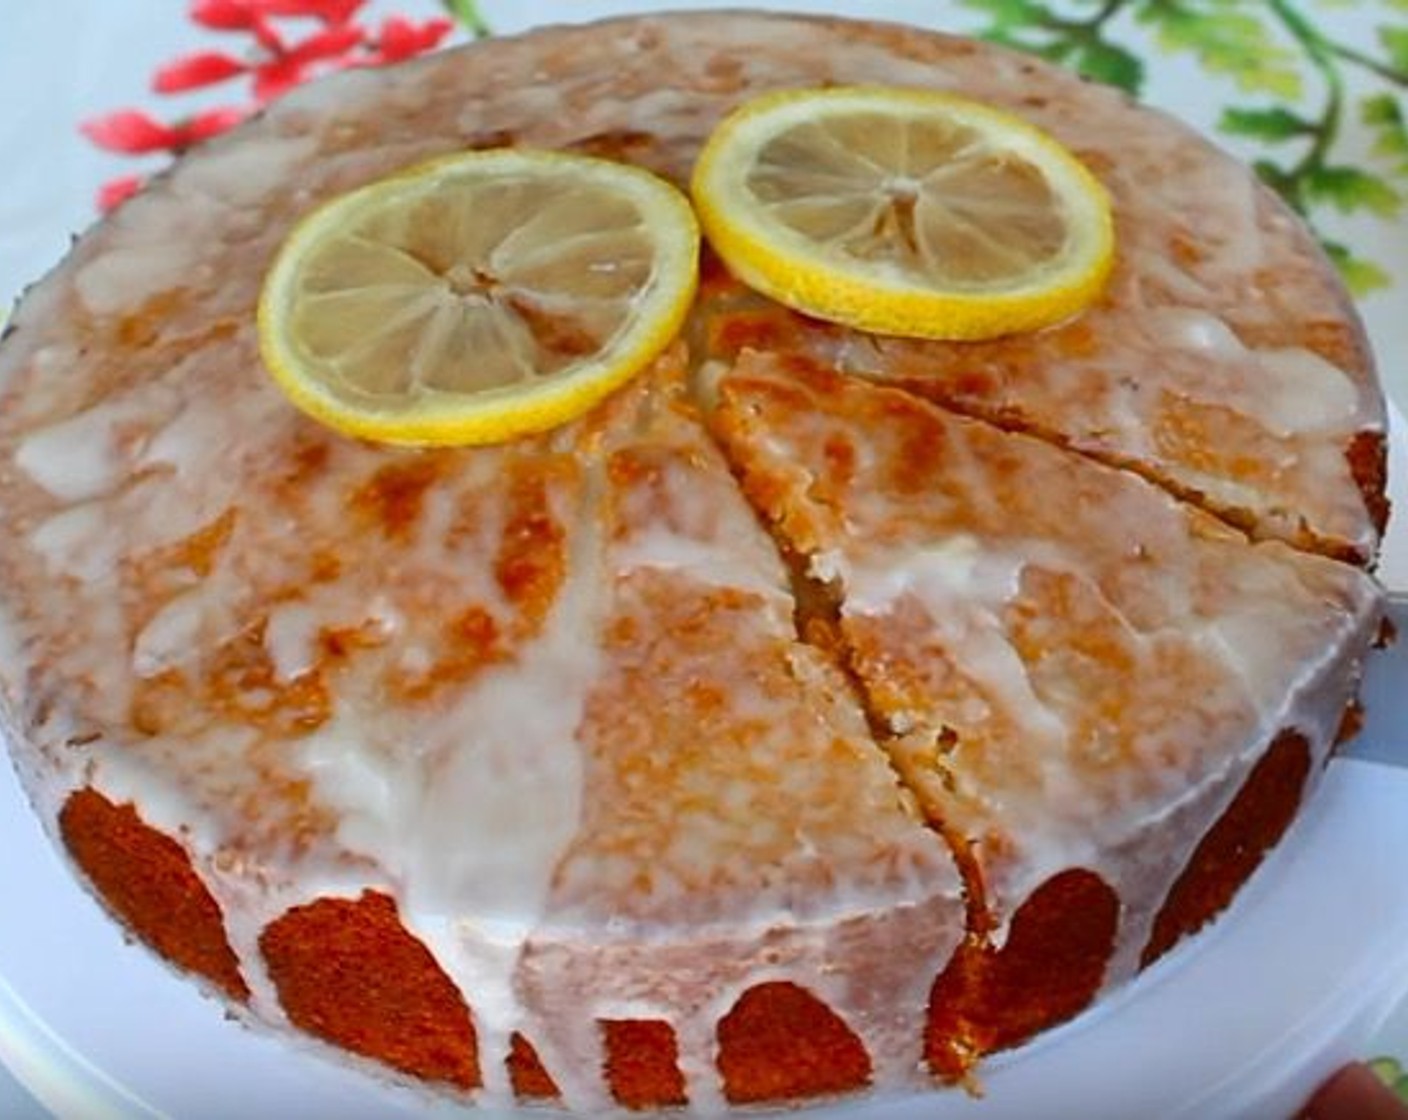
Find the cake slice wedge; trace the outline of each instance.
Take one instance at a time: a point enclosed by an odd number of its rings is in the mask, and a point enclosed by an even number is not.
[[[874,1084],[922,1084],[920,1052],[928,987],[963,939],[961,881],[942,839],[931,830],[874,741],[848,680],[826,655],[799,639],[788,572],[685,391],[683,370],[664,361],[642,388],[632,425],[612,426],[603,453],[599,672],[578,731],[584,776],[582,822],[557,869],[543,922],[530,938],[518,975],[537,1052],[572,1104],[600,1103],[579,1073],[606,1065],[613,1102],[635,1107],[687,1104],[697,1109],[828,1096]]]
[[[1333,743],[1359,678],[1359,656],[1379,622],[1381,595],[1373,581],[1354,567],[1245,537],[1139,478],[1033,439],[950,413],[906,393],[820,368],[803,358],[746,352],[720,380],[712,423],[777,537],[834,605],[834,617],[817,622],[864,693],[896,767],[963,864],[970,908],[967,945],[931,990],[927,1059],[937,1073],[959,1077],[978,1053],[1015,1043],[1077,1010],[1106,985],[1127,977],[1218,910],[1289,823]]]

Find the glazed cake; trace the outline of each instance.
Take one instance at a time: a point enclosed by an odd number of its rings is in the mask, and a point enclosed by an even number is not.
[[[0,683],[15,766],[45,825],[113,916],[251,1023],[310,1035],[386,1074],[478,1101],[550,1101],[575,1110],[774,1103],[960,1083],[983,1057],[1074,1017],[1220,912],[1291,823],[1353,715],[1360,667],[1380,627],[1380,591],[1368,573],[1386,517],[1383,405],[1357,318],[1310,236],[1249,173],[1172,120],[1008,50],[894,25],[735,13],[660,16],[539,32],[318,82],[194,153],[88,234],[18,308],[0,350]],[[253,312],[265,268],[295,221],[319,201],[432,155],[505,144],[578,150],[644,165],[682,184],[714,123],[742,99],[771,88],[866,82],[950,88],[1024,114],[1080,154],[1113,196],[1120,255],[1108,294],[1077,320],[1033,335],[965,344],[880,339],[807,319],[749,292],[710,259],[688,329],[644,376],[572,425],[497,447],[420,451],[362,443],[324,429],[289,405],[260,367]]]

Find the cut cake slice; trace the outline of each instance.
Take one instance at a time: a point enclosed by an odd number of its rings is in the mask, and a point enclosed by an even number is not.
[[[613,1025],[604,1036],[608,1061],[624,1024],[655,1029],[658,1042],[636,1036],[635,1059],[669,1069],[668,1040],[674,1036],[683,1083],[640,1076],[635,1088],[615,1086],[618,1102],[662,1106],[688,1099],[693,1107],[806,1097],[852,1089],[871,1080],[901,1084],[917,1077],[927,988],[963,936],[960,880],[942,840],[929,829],[874,742],[846,678],[820,652],[798,640],[787,571],[675,376],[650,383],[632,434],[613,436],[606,454],[601,669],[578,733],[585,771],[582,825],[557,870],[543,929],[532,936],[522,974],[540,1054],[564,1074],[597,1067],[596,1024],[554,1011],[568,992]]]
[[[1354,697],[1361,652],[1379,622],[1379,591],[1358,569],[1269,542],[1256,544],[1136,476],[932,406],[909,394],[820,369],[804,359],[746,352],[720,382],[713,423],[782,544],[835,599],[835,618],[822,626],[864,691],[898,769],[964,864],[970,905],[968,946],[934,987],[927,1055],[935,1070],[959,1075],[975,1053],[1022,1040],[1056,1006],[1068,1011],[1106,984],[1127,976],[1220,908],[1291,819]],[[1244,856],[1201,850],[1218,843],[1214,822],[1225,812],[1260,815],[1236,840]],[[1049,1001],[1007,998],[1038,976],[1064,973],[1082,991],[1049,992]]]

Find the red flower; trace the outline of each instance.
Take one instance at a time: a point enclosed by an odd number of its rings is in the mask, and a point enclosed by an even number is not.
[[[393,16],[384,20],[376,42],[375,56],[371,60],[374,64],[398,62],[434,49],[453,29],[454,23],[447,19],[429,19],[419,25],[405,18]]]
[[[270,58],[255,63],[250,69],[253,76],[253,90],[256,100],[262,104],[271,101],[296,85],[311,78],[319,63],[335,64],[364,41],[365,31],[354,24],[344,24],[318,32],[290,47],[281,42]]]
[[[159,94],[181,93],[248,77],[256,106],[265,104],[322,72],[401,61],[436,48],[455,26],[445,18],[416,21],[394,15],[384,19],[376,35],[354,19],[367,0],[190,0],[189,15],[194,22],[213,31],[246,33],[254,40],[248,57],[222,51],[198,51],[175,59],[157,68],[151,86]],[[252,109],[228,107],[201,112],[169,125],[140,110],[122,110],[81,123],[81,131],[95,144],[110,151],[138,155],[166,151],[179,154],[197,142],[224,131],[247,117]],[[126,177],[109,182],[100,192],[99,205],[106,211],[129,197],[142,185],[138,177]],[[300,38],[287,39],[276,20],[313,20],[313,28]]]
[[[158,93],[180,92],[220,83],[242,75],[252,75],[255,99],[263,105],[312,76],[311,70],[320,63],[328,63],[335,67],[349,53],[363,43],[365,32],[355,24],[343,24],[316,32],[290,47],[272,27],[267,29],[269,41],[260,57],[247,62],[222,52],[201,52],[181,57],[159,68],[154,77],[153,88]]]
[[[154,91],[163,94],[179,92],[215,84],[247,72],[249,68],[248,64],[224,53],[211,51],[197,53],[181,57],[158,68],[153,78],[152,87]]]
[[[104,212],[110,211],[137,193],[145,183],[141,176],[128,176],[112,180],[101,187],[97,199],[99,208]]]
[[[190,16],[195,23],[216,31],[254,31],[271,17],[307,17],[321,19],[326,25],[348,22],[367,0],[193,0],[190,9]]]
[[[379,35],[371,37],[365,29],[354,23],[341,23],[319,30],[290,46],[272,25],[263,24],[263,55],[249,62],[223,52],[205,51],[183,56],[157,69],[152,87],[158,93],[175,93],[217,84],[244,75],[252,76],[255,99],[264,105],[314,75],[316,71],[356,65],[377,65],[405,60],[437,47],[455,26],[448,19],[430,19],[421,23],[395,16],[384,19]]]
[[[144,154],[159,151],[181,152],[197,142],[224,131],[243,120],[248,114],[246,110],[235,108],[219,108],[196,114],[172,125],[163,124],[145,113],[135,110],[122,110],[80,123],[80,130],[97,145],[108,150],[128,154]]]

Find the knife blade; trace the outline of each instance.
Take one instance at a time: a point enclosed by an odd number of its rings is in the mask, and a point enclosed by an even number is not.
[[[1376,762],[1408,768],[1408,593],[1389,593],[1386,610],[1396,637],[1386,648],[1373,651],[1367,660],[1360,696],[1364,712],[1364,723],[1358,734],[1339,748],[1338,756]]]

